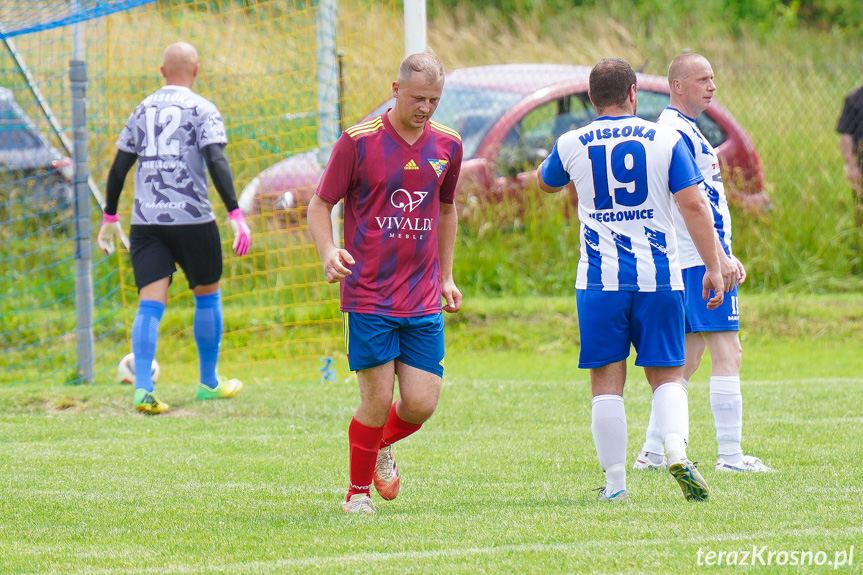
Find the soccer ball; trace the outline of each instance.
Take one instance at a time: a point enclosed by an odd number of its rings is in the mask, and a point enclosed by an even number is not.
[[[135,372],[134,355],[129,352],[119,363],[117,369],[117,375],[120,382],[124,384],[135,384]],[[157,381],[160,373],[160,368],[158,362],[154,359],[151,365],[151,376],[154,383]]]

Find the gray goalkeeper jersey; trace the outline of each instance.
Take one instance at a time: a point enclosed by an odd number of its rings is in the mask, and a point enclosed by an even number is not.
[[[186,87],[170,85],[161,88],[143,100],[129,118],[117,142],[118,149],[139,155],[136,170],[134,200],[131,223],[172,225],[206,223],[215,219],[212,208],[207,196],[208,184],[205,162],[199,150],[211,144],[225,145],[227,141],[223,120],[215,105]]]

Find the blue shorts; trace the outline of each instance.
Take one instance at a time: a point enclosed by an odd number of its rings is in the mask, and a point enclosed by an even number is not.
[[[372,314],[344,312],[343,316],[349,365],[352,371],[371,368],[396,360],[410,366],[442,377],[444,356],[444,324],[442,312],[425,316],[404,318]]]
[[[724,302],[717,308],[712,310],[706,309],[707,301],[702,299],[702,283],[705,270],[705,265],[683,269],[683,277],[685,288],[684,304],[686,319],[684,333],[739,331],[739,321],[738,290],[736,285],[732,291],[725,293]]]
[[[631,344],[636,348],[636,366],[680,366],[685,364],[685,349],[683,291],[644,292],[576,290],[576,295],[581,345],[579,361],[579,368],[585,369],[602,367],[628,358]]]

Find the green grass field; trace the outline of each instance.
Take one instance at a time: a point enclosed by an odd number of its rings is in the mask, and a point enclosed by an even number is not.
[[[853,296],[781,299],[755,295],[744,300],[744,436],[744,448],[779,471],[768,475],[729,475],[714,473],[715,444],[707,391],[708,365],[703,365],[690,387],[691,457],[699,461],[713,493],[706,504],[686,503],[673,479],[664,472],[629,472],[629,504],[600,505],[591,490],[603,484],[590,433],[588,372],[577,369],[576,325],[569,298],[467,301],[464,316],[449,323],[449,354],[440,408],[421,432],[401,442],[396,451],[403,478],[399,498],[381,503],[375,517],[346,517],[338,506],[347,484],[347,425],[358,400],[356,385],[342,359],[337,359],[335,381],[289,380],[284,376],[297,366],[260,362],[241,371],[247,388],[230,402],[194,402],[191,368],[164,361],[158,391],[175,409],[160,418],[134,414],[128,385],[56,386],[36,384],[0,388],[0,573],[433,573],[687,573],[717,568],[698,565],[698,553],[764,550],[763,561],[774,551],[770,573],[801,572],[799,567],[775,565],[803,551],[831,562],[861,545],[862,477],[857,439],[863,432],[859,403],[863,357],[859,354],[863,297]],[[649,391],[640,369],[631,369],[626,394],[630,461],[640,447],[649,408]],[[840,572],[855,572],[863,559],[858,548],[852,565],[839,566]]]

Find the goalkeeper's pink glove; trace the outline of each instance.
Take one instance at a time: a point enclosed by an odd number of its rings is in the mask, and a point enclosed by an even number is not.
[[[103,214],[103,220],[97,238],[97,244],[106,254],[111,255],[115,250],[115,237],[119,239],[128,250],[129,242],[120,225],[118,215]]]
[[[251,231],[245,219],[241,210],[238,208],[229,213],[230,224],[234,234],[235,238],[232,246],[235,252],[239,256],[243,256],[248,252],[251,244]]]

